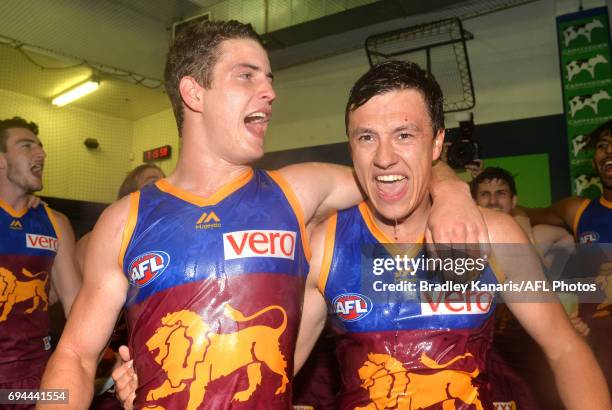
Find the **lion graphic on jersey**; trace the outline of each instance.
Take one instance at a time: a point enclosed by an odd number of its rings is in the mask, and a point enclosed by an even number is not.
[[[19,281],[16,277],[10,270],[0,267],[0,305],[3,305],[0,317],[0,322],[6,321],[15,304],[32,299],[32,306],[24,311],[26,314],[30,314],[38,308],[42,300],[42,310],[47,312],[48,304],[48,299],[46,289],[46,285],[48,278],[48,273],[43,271],[33,274],[25,268],[22,269],[22,274],[29,278],[35,278],[44,274],[45,276],[44,280],[37,279],[26,281]]]
[[[282,379],[274,394],[281,394],[286,391],[286,386],[289,381],[286,372],[287,362],[280,349],[279,339],[287,327],[287,313],[282,307],[274,305],[264,308],[250,316],[246,317],[239,311],[226,304],[223,310],[226,316],[238,322],[246,322],[258,317],[269,311],[278,310],[283,314],[283,320],[280,326],[276,328],[262,325],[255,325],[229,334],[217,333],[195,312],[184,310],[168,314],[161,319],[162,325],[146,343],[147,348],[152,352],[158,350],[155,360],[162,368],[168,377],[162,385],[149,391],[147,395],[147,401],[157,400],[182,391],[189,385],[189,400],[186,410],[195,410],[203,402],[208,384],[217,379],[242,369],[246,370],[248,381],[247,389],[234,393],[233,400],[243,402],[248,400],[260,384],[262,379],[261,368],[262,362]]]
[[[442,404],[443,410],[455,410],[455,399],[459,399],[467,404],[473,404],[477,410],[484,410],[478,396],[478,389],[472,385],[472,380],[480,373],[477,367],[470,373],[462,371],[445,369],[450,365],[473,354],[468,353],[454,358],[444,364],[440,364],[423,353],[420,358],[421,363],[430,369],[439,369],[440,371],[429,374],[420,374],[407,371],[400,361],[388,355],[369,353],[368,358],[358,372],[362,382],[361,387],[368,390],[371,403],[364,407],[359,407],[354,410],[378,410],[389,409],[412,410],[424,409],[437,404]]]

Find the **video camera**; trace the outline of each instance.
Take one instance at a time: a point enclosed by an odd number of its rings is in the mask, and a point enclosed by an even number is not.
[[[455,118],[459,123],[459,135],[451,139],[446,148],[447,162],[449,166],[454,169],[464,169],[466,165],[475,164],[475,161],[479,159],[479,145],[473,138],[474,124],[472,114],[470,111],[469,113],[460,113],[455,116]]]

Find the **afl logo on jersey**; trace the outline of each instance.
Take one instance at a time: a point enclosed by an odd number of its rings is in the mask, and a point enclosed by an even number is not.
[[[598,242],[599,238],[599,234],[597,232],[590,231],[586,232],[585,232],[580,235],[579,242],[582,244],[590,244],[596,242]]]
[[[139,287],[144,287],[150,283],[163,273],[169,264],[170,260],[170,257],[168,253],[161,251],[155,251],[140,255],[133,259],[129,265],[130,276],[129,281],[132,286]]]
[[[370,313],[372,309],[372,302],[367,296],[354,293],[349,293],[345,294],[342,294],[336,297],[332,302],[334,311],[340,320],[347,322],[353,322],[362,319]]]

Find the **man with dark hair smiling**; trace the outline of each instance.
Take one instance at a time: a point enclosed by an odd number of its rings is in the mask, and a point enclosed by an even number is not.
[[[403,409],[442,408],[446,409],[491,408],[486,368],[486,354],[491,343],[494,303],[487,292],[455,292],[437,294],[415,291],[377,291],[376,283],[382,281],[392,284],[424,281],[431,277],[427,271],[417,269],[406,273],[393,270],[385,274],[374,274],[367,262],[371,254],[400,252],[419,257],[424,253],[422,242],[431,203],[427,188],[431,174],[431,163],[439,157],[444,136],[441,89],[433,77],[415,64],[393,61],[380,64],[361,77],[352,88],[346,108],[347,131],[355,172],[367,199],[358,206],[336,213],[313,231],[311,243],[313,253],[296,353],[296,367],[302,364],[325,322],[328,305],[337,339],[337,355],[341,368],[343,385],[339,398],[340,409]],[[610,409],[610,400],[603,376],[588,346],[573,330],[560,304],[546,300],[544,293],[532,302],[507,302],[513,313],[544,350],[551,365],[564,403],[568,409]],[[499,243],[528,244],[527,238],[511,217],[502,213],[484,210],[496,269],[486,268],[479,277],[479,282],[496,285],[503,276],[510,281],[524,278],[543,279],[537,256],[528,245],[521,249],[520,262]],[[505,290],[501,296],[512,298]]]
[[[482,207],[499,211],[511,215],[517,206],[518,196],[515,180],[513,175],[505,169],[497,167],[487,167],[470,182],[470,188],[472,196],[478,205]],[[573,250],[573,239],[564,228],[551,225],[539,224],[532,227],[529,219],[522,215],[514,215],[515,220],[524,231],[540,255],[545,268],[551,268],[554,262],[555,257],[561,257],[560,262],[564,263],[569,255]]]
[[[269,59],[253,27],[232,21],[206,23],[190,27],[177,37],[168,54],[165,78],[183,145],[173,174],[114,204],[104,212],[94,229],[85,264],[84,284],[58,346],[48,365],[43,381],[43,388],[69,388],[71,403],[85,407],[89,401],[97,359],[110,334],[120,309],[125,306],[130,332],[130,348],[140,382],[135,401],[136,407],[175,408],[286,408],[290,405],[293,359],[310,253],[307,237],[310,229],[333,211],[356,204],[362,197],[350,169],[330,164],[295,164],[270,173],[248,165],[263,155],[263,143],[275,98]],[[478,210],[467,204],[465,186],[453,180],[452,171],[440,167],[437,183],[430,188],[438,211],[432,235],[438,242],[488,242]],[[453,192],[443,200],[439,191]],[[457,209],[457,198],[463,201],[463,209]]]
[[[601,244],[609,256],[609,247],[612,242],[612,120],[608,120],[594,129],[588,136],[588,146],[593,149],[593,165],[600,179],[603,190],[601,198],[589,199],[575,196],[562,199],[546,208],[519,208],[524,211],[533,224],[546,224],[564,227],[572,231],[576,241],[582,246],[587,246],[591,244]],[[612,351],[609,345],[612,328],[612,264],[609,257],[596,261],[599,265],[599,272],[595,273],[605,299],[600,303],[582,303],[579,308],[581,317],[591,329],[590,343],[606,376],[609,389],[612,389]]]

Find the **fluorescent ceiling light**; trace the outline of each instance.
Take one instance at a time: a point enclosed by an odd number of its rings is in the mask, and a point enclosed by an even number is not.
[[[100,84],[99,80],[92,80],[94,79],[88,81],[70,89],[61,94],[52,100],[52,104],[60,107],[70,103],[98,89]]]

